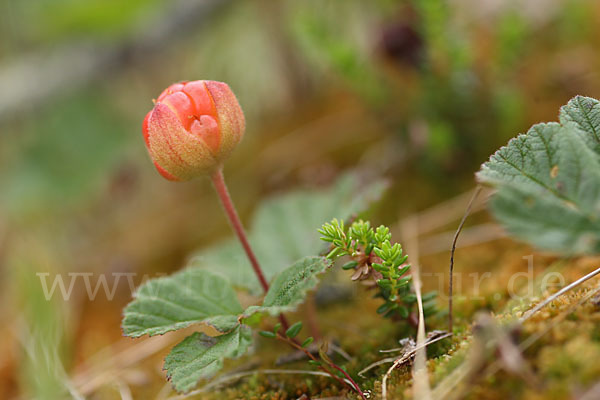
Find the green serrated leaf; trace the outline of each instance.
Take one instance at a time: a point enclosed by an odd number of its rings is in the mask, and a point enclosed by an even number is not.
[[[582,139],[596,154],[600,154],[600,103],[598,100],[581,96],[577,96],[570,101],[567,105],[561,108],[560,117],[561,124],[575,128],[575,131]]]
[[[366,184],[351,173],[340,178],[331,189],[323,191],[297,191],[271,198],[260,205],[251,224],[250,241],[266,277],[269,281],[278,273],[302,257],[312,254],[320,254],[326,249],[325,244],[314,232],[326,221],[330,221],[334,218],[343,219],[362,212],[383,193],[387,185],[384,181],[376,181]],[[257,294],[263,293],[261,287],[253,272],[245,254],[237,241],[232,239],[215,247],[200,251],[191,260],[190,267],[216,270],[229,279],[233,286],[246,288]]]
[[[330,265],[330,261],[323,257],[307,257],[298,261],[293,265],[280,273],[275,277],[265,298],[262,306],[250,306],[243,314],[244,318],[250,316],[255,313],[267,313],[273,316],[276,316],[284,312],[293,311],[298,304],[302,303],[307,292],[315,287],[318,283],[317,275],[325,271]]]
[[[221,369],[225,358],[238,358],[246,352],[251,343],[251,331],[247,326],[240,325],[231,332],[217,337],[210,337],[198,332],[192,334],[174,347],[165,360],[164,368],[175,389],[180,392],[187,392],[194,388],[200,379],[208,379]]]
[[[600,103],[594,99],[577,96],[560,110],[560,123],[536,124],[524,135],[520,135],[496,152],[477,174],[478,181],[494,186],[498,190],[491,200],[491,209],[494,215],[507,229],[510,233],[539,247],[568,254],[600,253]]]
[[[243,310],[237,299],[236,294],[226,279],[209,271],[197,269],[186,269],[171,276],[154,279],[147,282],[138,289],[134,296],[134,300],[124,309],[124,317],[122,323],[122,328],[125,335],[132,337],[139,337],[147,334],[152,336],[183,328],[193,324],[202,323],[212,326],[219,332],[229,332],[238,325],[237,317]]]

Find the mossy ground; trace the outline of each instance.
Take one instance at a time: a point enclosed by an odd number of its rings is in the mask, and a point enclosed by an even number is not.
[[[523,312],[558,289],[535,290],[529,298],[510,300],[506,288],[507,282],[514,273],[527,271],[527,264],[521,257],[532,252],[526,247],[507,240],[462,249],[457,267],[463,272],[492,271],[493,278],[480,285],[477,299],[470,301],[469,296],[457,297],[454,336],[428,347],[428,366],[431,384],[434,390],[449,383],[447,377],[461,368],[471,368],[474,362],[472,353],[475,344],[472,327],[478,311],[486,310],[501,327],[512,327],[515,344],[529,343],[522,351],[523,361],[533,373],[534,382],[503,368],[498,351],[493,351],[483,359],[479,372],[467,374],[464,379],[455,382],[449,398],[484,399],[570,399],[589,389],[600,376],[600,308],[592,297],[582,302],[598,285],[598,279],[593,279],[554,301],[520,326],[516,322]],[[257,372],[227,383],[214,391],[189,396],[200,399],[297,399],[306,394],[310,398],[359,398],[326,376],[260,374],[260,369],[315,370],[302,361],[275,366],[276,358],[291,351],[286,345],[270,339],[258,338],[253,354],[227,364],[223,374],[244,370]],[[407,324],[382,319],[375,311],[380,302],[363,289],[359,289],[349,298],[318,308],[319,330],[352,356],[352,361],[336,358],[356,378],[357,372],[374,362],[389,356],[378,351],[398,347],[398,340],[415,333]],[[548,272],[561,273],[567,284],[596,268],[600,260],[591,258],[561,260],[534,253],[533,274],[536,289]],[[408,364],[396,369],[387,381],[388,399],[412,398],[412,365]],[[381,399],[382,378],[391,364],[386,364],[367,372],[365,377],[356,379],[370,399]],[[426,322],[428,331],[446,328],[445,304],[440,302],[440,313]],[[436,268],[427,269],[430,264],[446,268],[446,254],[422,258],[422,270],[433,272]],[[292,320],[304,319],[306,311],[301,309],[298,314],[290,316]],[[462,295],[474,289],[473,285],[462,284]],[[306,326],[302,334],[308,334]]]

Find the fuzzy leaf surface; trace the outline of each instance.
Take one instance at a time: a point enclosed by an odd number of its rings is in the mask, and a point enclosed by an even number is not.
[[[491,156],[490,160],[483,165],[477,176],[478,180],[497,189],[490,203],[492,213],[511,234],[540,248],[567,254],[591,254],[600,252],[600,101],[578,95],[560,110],[560,123],[535,124],[526,134],[519,135]]]
[[[164,368],[175,389],[180,392],[187,392],[194,388],[200,379],[208,379],[214,376],[223,366],[224,358],[238,358],[246,352],[251,343],[252,338],[250,328],[239,324],[232,332],[216,337],[212,337],[196,332],[186,338],[172,349],[165,359]]]
[[[274,279],[266,295],[262,306],[250,306],[244,313],[244,317],[248,317],[256,313],[267,313],[273,316],[276,316],[282,313],[292,311],[303,301],[308,291],[315,288],[318,283],[317,275],[324,272],[330,265],[330,261],[323,257],[307,257],[298,261],[288,268],[280,272]]]
[[[237,317],[243,310],[234,291],[227,280],[223,277],[207,270],[197,269],[186,269],[173,275],[150,280],[140,287],[134,296],[134,300],[125,307],[122,325],[124,335],[132,337],[138,337],[147,334],[151,336],[162,334],[189,326],[198,323],[203,323],[211,326],[221,333],[230,331],[238,325]]]

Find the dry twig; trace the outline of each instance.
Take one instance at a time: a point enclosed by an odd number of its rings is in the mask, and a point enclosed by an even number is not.
[[[378,366],[389,363],[394,363],[399,360],[403,361],[395,366],[397,367],[406,362],[410,361],[414,356],[417,350],[444,339],[453,335],[449,333],[440,331],[432,331],[432,335],[428,335],[427,341],[419,347],[412,340],[405,346],[401,348],[386,350],[379,350],[383,353],[387,352],[400,351],[404,350],[404,353],[398,357],[388,357],[371,364],[359,372],[358,375],[365,379],[364,373]]]
[[[600,274],[600,268],[595,270],[576,281],[568,285],[556,293],[550,296],[542,302],[537,305],[532,309],[527,312],[520,318],[519,322],[522,323],[531,318],[534,314],[553,301],[565,293],[569,291],[583,283],[588,280]]]
[[[452,245],[450,260],[449,275],[449,303],[448,326],[448,332],[453,332],[453,280],[454,260],[454,256],[456,248],[456,243],[468,216],[470,213],[473,204],[480,192],[482,188],[479,184],[473,193],[473,194],[467,206],[467,208],[462,218],[453,240]]]

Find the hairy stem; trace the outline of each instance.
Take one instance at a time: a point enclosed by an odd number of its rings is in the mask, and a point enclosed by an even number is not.
[[[269,290],[269,286],[264,274],[247,238],[247,236],[232,200],[226,185],[221,167],[211,174],[211,180],[231,225],[243,248],[262,287],[265,293]],[[283,329],[289,329],[289,323],[283,314],[279,316]]]

